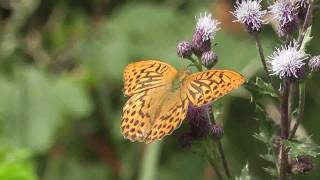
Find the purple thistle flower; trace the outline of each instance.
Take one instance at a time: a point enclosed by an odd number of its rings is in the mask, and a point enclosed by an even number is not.
[[[260,4],[262,0],[244,0],[240,1],[238,0],[236,3],[235,7],[235,11],[230,13],[232,13],[237,19],[233,22],[239,22],[245,24],[246,27],[249,32],[259,32],[265,22],[262,18],[266,15],[267,11],[265,10],[261,10],[262,8]]]
[[[186,41],[181,41],[183,42],[178,43],[177,48],[177,53],[179,57],[184,58],[189,58],[192,54],[192,47],[190,43]]]
[[[203,41],[203,36],[204,32],[203,30],[199,30],[197,31],[193,34],[192,45],[192,49],[195,55],[200,56],[201,56],[203,52],[210,51],[211,47],[211,40],[207,40]]]
[[[299,21],[304,21],[307,11],[309,4],[309,0],[295,0],[295,6],[297,7],[298,17],[301,20]]]
[[[194,107],[191,105],[189,105],[187,116],[187,119],[190,126],[190,136],[191,134],[194,138],[198,138],[203,137],[208,135],[210,129],[210,125],[208,116],[208,112],[210,107],[210,105],[206,105],[199,107]]]
[[[200,16],[197,18],[196,16],[197,22],[196,27],[196,31],[203,31],[202,38],[203,41],[209,40],[214,38],[215,35],[218,30],[220,30],[219,23],[220,25],[220,22],[214,19],[212,19],[212,17],[211,13],[207,13],[205,12],[203,16],[200,12]]]
[[[204,13],[204,15],[200,14],[200,17],[197,18],[197,22],[195,31],[193,35],[192,43],[192,47],[193,51],[197,56],[201,56],[202,53],[210,50],[211,48],[211,40],[214,38],[217,31],[220,30],[219,25],[221,23],[214,19],[212,19],[212,15],[209,13]]]
[[[203,52],[201,57],[201,61],[203,65],[209,69],[210,69],[217,63],[218,59],[217,55],[212,51],[206,51],[208,52]]]
[[[282,36],[286,35],[287,34],[292,34],[297,28],[298,24],[297,7],[296,7],[294,2],[290,0],[276,0],[273,5],[269,6],[269,9],[274,18],[278,21],[279,25],[279,35]]]
[[[300,76],[302,68],[304,68],[305,64],[305,60],[307,59],[308,55],[302,50],[297,50],[297,45],[296,43],[292,43],[286,46],[282,46],[279,50],[278,47],[269,58],[269,62],[271,66],[271,69],[272,75],[278,75],[281,79],[285,77],[285,78],[294,79],[300,78]]]
[[[310,59],[308,65],[312,72],[320,72],[320,55],[316,56],[314,56],[314,57]]]

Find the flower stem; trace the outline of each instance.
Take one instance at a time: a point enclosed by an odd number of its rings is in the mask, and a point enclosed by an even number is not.
[[[216,152],[212,152],[215,148],[213,147],[212,142],[210,139],[208,139],[205,141],[206,155],[207,153],[208,160],[213,169],[219,180],[224,180],[223,176],[220,172],[218,165],[216,164],[217,160],[217,158],[215,154],[217,154]]]
[[[304,82],[299,84],[299,105],[298,116],[293,128],[291,131],[289,138],[290,139],[292,139],[294,136],[303,118],[305,103],[305,88],[306,84]]]
[[[159,141],[146,146],[146,149],[145,156],[142,162],[142,167],[140,173],[139,180],[145,180],[156,179],[157,170],[157,166],[159,162],[159,159],[162,145],[160,141]]]
[[[194,66],[196,67],[199,72],[202,71],[202,66],[200,60],[197,61],[197,60],[192,57],[188,57],[190,58],[186,58],[191,61]]]
[[[288,139],[289,133],[289,128],[288,109],[289,98],[290,88],[290,81],[286,79],[284,79],[283,84],[283,92],[281,106],[281,137],[282,141]],[[286,179],[288,163],[288,156],[287,151],[282,142],[280,148],[279,160],[279,162],[278,160],[280,166],[279,171],[279,175],[278,180],[284,180]]]
[[[227,177],[230,179],[231,179],[231,175],[226,159],[222,144],[219,138],[217,141],[218,149],[222,162],[223,168]],[[213,111],[213,107],[212,107],[210,108],[209,109],[209,113],[208,111],[209,117],[208,115],[210,123],[216,124]]]
[[[256,43],[257,48],[259,53],[261,62],[266,73],[268,81],[270,82],[273,88],[276,92],[278,92],[276,87],[273,83],[269,72],[267,66],[266,61],[263,50],[262,46],[257,33],[254,34],[254,35]]]

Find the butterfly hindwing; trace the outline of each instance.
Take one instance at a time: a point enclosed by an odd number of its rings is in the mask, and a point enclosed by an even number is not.
[[[124,94],[127,96],[131,96],[136,93],[139,93],[146,90],[154,88],[163,86],[171,82],[171,79],[175,76],[177,72],[175,68],[174,68],[170,65],[169,64],[154,60],[147,60],[145,61],[141,61],[137,62],[127,65],[127,66],[124,71]]]
[[[155,119],[151,128],[151,130],[148,134],[148,136],[146,139],[146,143],[148,143],[153,142],[153,141],[162,139],[163,137],[172,133],[175,129],[179,128],[181,124],[185,118],[188,110],[188,106],[189,102],[187,98],[186,94],[180,94],[180,92],[178,92],[171,94],[172,98],[165,99],[165,96],[164,98],[166,103],[165,103],[163,107],[159,107],[160,112],[157,114],[159,114]]]
[[[151,126],[150,121],[151,123],[150,107],[151,109],[151,98],[148,98],[148,93],[149,92],[146,91],[136,94],[129,98],[129,99],[126,103],[123,109],[122,119],[121,126],[121,130],[124,137],[132,141],[136,141],[143,142],[144,140],[147,136],[148,131],[150,131]]]
[[[209,70],[202,72],[194,73],[187,77],[183,85],[189,100],[192,105],[198,107],[213,101],[223,96],[239,86],[244,83],[244,77],[240,74],[236,72],[228,70]]]
[[[180,126],[186,115],[188,106],[188,99],[185,93],[182,95],[180,89],[174,92],[170,92],[168,87],[161,87],[152,89],[133,95],[127,102],[124,107],[123,112],[121,126],[122,133],[124,137],[132,141],[136,141],[149,143],[160,139],[165,136],[170,134],[176,129]]]

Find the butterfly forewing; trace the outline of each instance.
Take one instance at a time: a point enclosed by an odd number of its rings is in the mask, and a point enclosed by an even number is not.
[[[159,61],[151,60],[147,60],[145,61],[141,61],[134,63],[130,64],[125,68],[124,73],[124,94],[127,96],[131,96],[136,93],[139,93],[146,90],[163,86],[171,82],[172,78],[177,74],[177,71],[170,65]]]
[[[244,83],[244,77],[240,74],[236,72],[228,70],[207,70],[209,71],[200,72],[192,74],[185,79],[183,87],[189,99],[191,104],[195,106],[199,107],[210,102],[214,101],[219,98],[228,93],[234,89],[239,87],[240,85]]]

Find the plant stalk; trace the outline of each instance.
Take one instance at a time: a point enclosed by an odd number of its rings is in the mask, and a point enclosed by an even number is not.
[[[220,139],[218,139],[216,143],[217,143],[218,147],[218,149],[222,162],[223,168],[227,177],[230,179],[231,179],[231,175],[228,164],[227,163],[227,162],[224,151],[222,144]],[[210,123],[216,124],[213,111],[213,107],[209,108],[209,110],[208,114],[210,115],[208,115]]]
[[[272,81],[270,74],[267,67],[266,61],[263,50],[262,46],[257,33],[256,33],[252,36],[254,36],[256,43],[256,44],[259,54],[261,62],[266,73],[268,81],[269,81],[276,93],[277,92],[278,92],[276,87]]]
[[[289,124],[288,113],[289,107],[288,109],[289,103],[290,83],[291,82],[287,79],[284,79],[283,82],[283,92],[281,104],[281,139],[282,141],[288,139],[289,135]],[[279,171],[279,175],[278,180],[284,180],[286,179],[288,164],[288,157],[287,150],[283,144],[281,141],[281,143],[279,157],[279,161],[278,161],[280,165]]]
[[[298,114],[297,119],[292,130],[291,131],[289,138],[290,139],[292,139],[294,137],[297,130],[303,118],[304,113],[305,101],[305,89],[306,85],[304,82],[299,84],[299,97]]]

